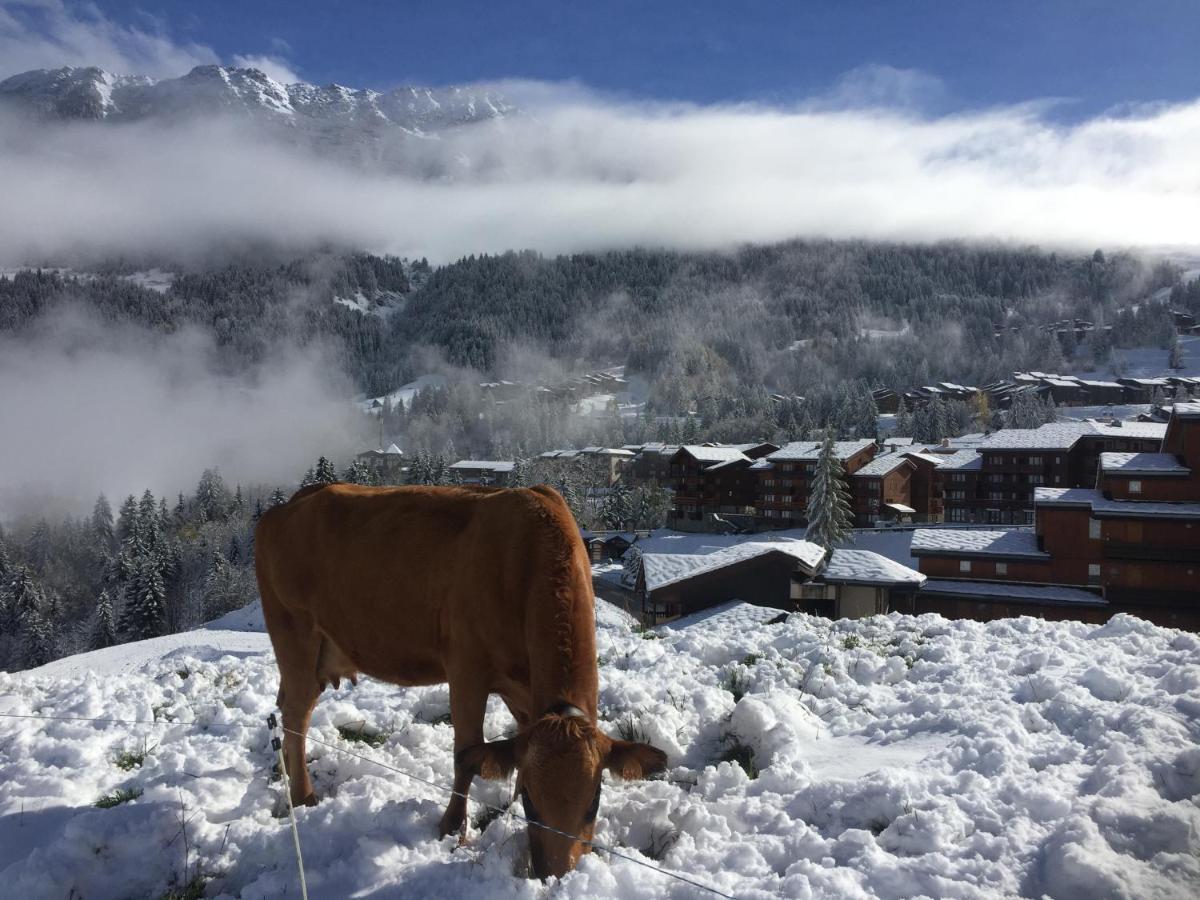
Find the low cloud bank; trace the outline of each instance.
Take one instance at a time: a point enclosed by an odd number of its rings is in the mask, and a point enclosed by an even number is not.
[[[1194,165],[1194,148],[1200,145],[1200,102],[1068,125],[1053,124],[1037,107],[1005,109],[938,118],[884,109],[705,108],[619,104],[572,91],[562,100],[502,121],[454,129],[435,139],[408,138],[402,172],[374,170],[308,154],[242,124],[223,122],[89,126],[0,121],[0,193],[11,213],[0,220],[0,261],[14,263],[94,255],[158,253],[178,257],[255,242],[290,247],[324,242],[442,260],[479,252],[531,247],[547,252],[593,250],[637,244],[696,249],[809,236],[913,240],[966,239],[1034,242],[1062,247],[1195,245],[1195,211],[1200,203],[1200,170]]]
[[[104,325],[82,312],[72,311],[43,319],[32,334],[0,339],[0,420],[4,425],[0,456],[0,521],[84,511],[102,490],[115,500],[148,487],[160,495],[193,490],[203,469],[218,466],[228,483],[295,482],[320,453],[343,455],[355,449],[356,429],[361,422],[346,399],[351,391],[315,353],[283,354],[254,373],[229,378],[213,370],[213,348],[208,337],[191,330],[165,337],[140,329]]]

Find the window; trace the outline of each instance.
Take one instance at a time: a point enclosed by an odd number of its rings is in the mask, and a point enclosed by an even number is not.
[[[1101,539],[1101,524],[1100,520],[1094,519],[1089,519],[1089,538],[1092,539],[1097,540]]]
[[[959,569],[960,573],[971,573],[971,561],[967,560],[961,560],[959,564]]]
[[[1029,525],[1035,524],[1035,513],[1030,510],[1024,510],[1023,513],[1024,520],[1024,524]]]
[[[969,521],[968,516],[968,512],[966,509],[954,508],[949,510],[948,520],[952,522],[965,522]]]
[[[988,480],[993,483],[1003,483],[1006,477],[1001,473],[993,473],[988,475]]]
[[[966,473],[952,473],[951,480],[955,482],[966,482]]]
[[[1043,458],[1040,456],[1030,456],[1027,460],[1027,465],[1032,466],[1041,466],[1043,463]]]
[[[995,565],[995,571],[997,575],[1003,575],[1007,574],[1007,563],[1003,562],[997,562]]]
[[[1055,456],[1054,459],[1054,464],[1056,465],[1060,465],[1061,463],[1061,456]]]
[[[1088,564],[1088,577],[1089,583],[1098,583],[1100,579],[1101,567],[1099,564]]]
[[[776,485],[776,481],[773,479],[765,479],[763,482],[764,487],[773,487]]]
[[[1026,483],[1034,485],[1041,485],[1045,483],[1045,479],[1043,475],[1039,474],[1031,474],[1026,477]]]
[[[987,499],[994,500],[1001,500],[1005,499],[1005,495],[1003,491],[990,491]]]
[[[946,492],[946,499],[961,500],[965,499],[966,492],[963,490],[951,490]]]
[[[1129,483],[1129,492],[1132,494],[1140,494],[1142,491],[1142,484],[1140,480],[1131,480]]]
[[[773,494],[764,494],[764,502],[772,503],[776,502],[777,495]]]

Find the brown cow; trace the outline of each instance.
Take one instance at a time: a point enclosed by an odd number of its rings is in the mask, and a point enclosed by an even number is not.
[[[574,520],[563,499],[550,488],[393,487],[373,488],[342,484],[306,488],[262,517],[256,532],[256,567],[265,619],[280,670],[279,704],[285,729],[285,754],[296,804],[316,802],[305,763],[305,737],[313,708],[324,686],[361,673],[405,686],[448,683],[455,738],[455,791],[465,796],[474,775],[502,779],[515,769],[527,818],[590,841],[599,800],[602,769],[630,779],[664,770],[666,755],[649,745],[612,739],[597,728],[598,677],[590,564]],[[542,878],[571,870],[588,845],[531,825],[528,830],[533,871]],[[483,722],[487,698],[498,693],[519,723],[516,738],[484,743]],[[442,835],[464,828],[466,800],[453,795],[439,824]]]

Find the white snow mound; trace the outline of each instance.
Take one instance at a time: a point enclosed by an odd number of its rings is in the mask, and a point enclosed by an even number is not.
[[[644,635],[627,615],[601,602],[597,617],[602,713],[610,733],[647,739],[668,751],[671,768],[666,778],[625,784],[607,777],[595,839],[643,862],[695,878],[737,897],[1191,897],[1200,879],[1200,638],[1121,616],[1104,627],[1021,618],[985,623],[897,615],[836,622],[735,605]],[[199,875],[208,897],[298,897],[295,857],[264,721],[274,704],[278,676],[259,610],[251,606],[197,631],[82,655],[19,675],[0,674],[0,713],[138,719],[151,725],[0,717],[0,883],[5,897],[158,897]],[[526,877],[524,825],[472,809],[471,842],[461,847],[435,834],[445,795],[342,749],[445,785],[453,778],[447,687],[406,689],[368,680],[322,695],[312,726],[309,763],[321,803],[297,811],[311,897],[700,897],[700,890],[621,858],[596,853],[548,889]],[[513,785],[476,781],[473,797],[507,806]],[[489,739],[510,730],[511,719],[495,701],[485,723]],[[108,809],[93,804],[120,788],[141,795]],[[347,738],[339,728],[377,736],[378,747]]]

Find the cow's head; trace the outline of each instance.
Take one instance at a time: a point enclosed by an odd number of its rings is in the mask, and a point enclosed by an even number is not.
[[[625,779],[638,779],[666,770],[667,757],[662,751],[644,743],[615,740],[596,728],[585,714],[573,706],[565,706],[540,718],[532,727],[511,739],[489,742],[463,750],[457,762],[471,772],[490,779],[501,779],[518,770],[517,787],[523,803],[525,817],[534,823],[527,827],[533,871],[540,878],[563,875],[575,867],[580,856],[588,852],[600,801],[603,770]]]

